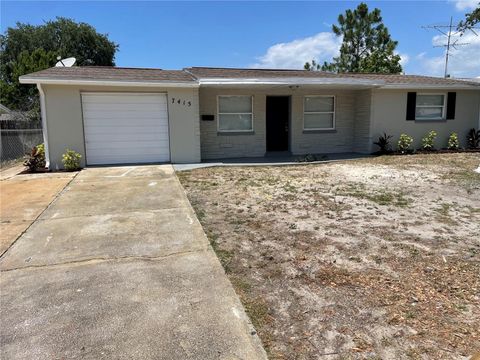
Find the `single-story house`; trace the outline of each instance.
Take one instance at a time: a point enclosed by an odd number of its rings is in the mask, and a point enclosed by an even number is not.
[[[83,165],[168,162],[177,163],[193,163],[209,159],[248,157],[261,157],[274,152],[285,152],[293,155],[348,152],[371,153],[377,149],[373,142],[384,132],[397,138],[403,132],[415,137],[415,147],[420,145],[421,138],[432,129],[438,133],[438,147],[445,147],[450,132],[457,132],[463,147],[468,129],[480,126],[480,82],[411,75],[392,75],[347,73],[339,74],[316,71],[193,67],[177,70],[107,67],[56,67],[21,76],[19,81],[24,84],[36,84],[40,93],[44,135],[49,166],[53,169],[62,168],[61,157],[67,147],[82,154]]]
[[[28,121],[29,119],[28,115],[26,112],[20,111],[15,111],[10,109],[2,104],[0,104],[0,122],[17,121]]]

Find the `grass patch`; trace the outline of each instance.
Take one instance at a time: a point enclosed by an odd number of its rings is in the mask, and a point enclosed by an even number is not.
[[[250,319],[254,327],[257,331],[261,332],[265,325],[271,322],[271,317],[269,314],[269,308],[265,300],[261,296],[256,296],[252,293],[253,289],[252,285],[248,282],[244,276],[230,274],[229,278],[245,309],[246,313]],[[262,341],[267,354],[270,354],[271,348],[270,350],[271,336],[267,333],[262,333]]]
[[[282,187],[284,191],[292,193],[297,193],[298,191],[296,187],[289,182]]]
[[[439,208],[438,208],[434,210],[438,213],[437,214],[436,220],[440,222],[441,223],[449,225],[455,225],[458,223],[452,217],[450,213],[451,207],[452,209],[452,204],[445,203],[441,203]]]
[[[378,191],[366,189],[365,185],[361,184],[350,184],[345,187],[340,189],[336,194],[342,196],[346,196],[358,198],[367,200],[375,203],[379,205],[388,205],[402,207],[407,207],[412,202],[410,198],[405,197],[405,193],[403,191],[399,191],[393,192],[385,190],[378,190]]]
[[[205,211],[204,210],[200,208],[198,203],[194,201],[190,201],[193,209],[194,209],[195,212],[198,219],[202,225],[203,225],[206,215]]]
[[[207,235],[207,236],[212,247],[226,273],[230,273],[231,272],[230,265],[232,261],[234,256],[233,252],[228,250],[222,249],[218,243],[218,235],[208,230]]]
[[[445,180],[449,180],[457,185],[462,187],[467,190],[468,193],[471,193],[475,189],[480,189],[480,173],[473,171],[474,170],[469,168],[467,169],[463,169],[459,171],[451,171],[441,177]]]

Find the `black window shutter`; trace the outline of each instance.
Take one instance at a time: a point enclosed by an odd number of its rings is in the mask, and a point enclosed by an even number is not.
[[[446,119],[451,120],[451,119],[455,119],[456,97],[456,92],[448,92],[447,100]]]
[[[416,92],[408,92],[407,97],[407,103],[406,116],[406,120],[415,120],[416,106]]]

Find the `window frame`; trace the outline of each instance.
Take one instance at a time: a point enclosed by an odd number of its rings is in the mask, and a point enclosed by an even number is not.
[[[303,98],[303,131],[307,132],[310,131],[324,131],[335,130],[336,128],[336,95],[304,95]],[[306,98],[310,98],[312,97],[320,97],[333,98],[333,111],[323,112],[306,112],[305,109],[305,100]],[[332,127],[328,128],[305,128],[305,114],[332,114]]]
[[[432,121],[445,120],[446,118],[447,97],[447,93],[417,93],[416,95],[415,108],[415,121]],[[439,105],[418,105],[418,96],[422,96],[425,95],[442,95],[443,97],[443,104],[441,105],[442,109],[442,113],[441,117],[431,118],[418,118],[416,114],[417,107],[418,108],[437,108],[441,106]]]
[[[222,133],[252,133],[254,130],[254,115],[253,111],[254,101],[254,96],[252,95],[248,95],[239,94],[235,95],[217,95],[217,132]],[[250,97],[251,101],[251,112],[249,113],[221,113],[220,110],[220,98],[224,98],[227,97]],[[251,115],[251,129],[241,130],[226,130],[220,129],[220,115],[224,115],[222,114],[229,115]]]

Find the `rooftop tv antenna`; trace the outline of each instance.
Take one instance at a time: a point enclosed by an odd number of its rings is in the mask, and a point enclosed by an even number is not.
[[[446,43],[444,44],[433,46],[436,47],[442,47],[446,48],[445,55],[445,65],[444,76],[445,78],[449,77],[448,70],[448,65],[449,57],[452,56],[451,52],[451,48],[458,50],[458,48],[456,47],[468,45],[470,43],[460,43],[458,37],[456,40],[451,38],[462,33],[461,31],[456,30],[457,25],[453,25],[453,19],[451,16],[449,25],[436,25],[422,26],[422,28],[427,29],[433,29],[439,32],[446,37]]]
[[[71,67],[75,64],[76,60],[76,58],[75,57],[71,57],[63,59],[59,56],[57,58],[58,62],[55,65],[55,67]]]

